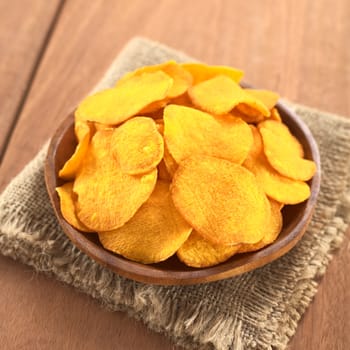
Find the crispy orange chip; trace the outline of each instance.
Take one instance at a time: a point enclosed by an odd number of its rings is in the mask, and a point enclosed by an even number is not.
[[[73,197],[74,197],[73,188],[73,182],[68,182],[61,186],[56,188],[56,190],[60,199],[60,207],[62,215],[67,222],[75,228],[81,231],[86,232],[93,232],[89,229],[84,225],[83,225],[77,217],[75,211],[75,205]]]
[[[246,105],[260,113],[264,116],[270,116],[270,111],[266,108],[264,104],[249,94],[231,79],[223,75],[220,75],[205,81],[194,86],[187,91],[194,105],[207,112],[219,115],[228,113],[235,107],[239,105]]]
[[[274,242],[277,238],[282,229],[283,219],[281,211],[281,204],[271,199],[270,198],[269,203],[271,211],[270,219],[264,229],[265,233],[261,241],[257,243],[253,244],[241,244],[238,250],[238,253],[242,253],[246,252],[255,251],[261,249],[266,246]]]
[[[259,124],[259,130],[263,140],[264,152],[271,166],[281,174],[289,178],[297,180],[306,181],[312,178],[316,171],[316,164],[310,160],[302,158],[301,153],[302,147],[296,138],[292,135],[284,124],[274,121],[266,121]]]
[[[159,133],[163,136],[164,134],[164,122],[163,118],[159,118],[161,119],[154,119],[154,121],[156,124],[157,129]]]
[[[141,110],[138,114],[141,115],[147,114],[147,115],[151,114],[155,114],[165,107],[167,104],[169,100],[167,99],[162,100],[153,102]]]
[[[112,125],[116,125],[139,113],[144,108],[154,102],[164,99],[167,95],[169,90],[173,84],[173,79],[163,72],[158,70],[158,72],[144,73],[137,75],[131,77],[121,84],[114,88],[104,90],[88,97],[79,105],[75,113],[76,120],[87,120]]]
[[[115,126],[103,124],[96,122],[94,122],[93,125],[94,125],[94,129],[95,131],[108,130],[112,130],[116,127]]]
[[[274,199],[269,199],[269,200],[271,211],[270,219],[268,224],[266,227],[265,234],[262,240],[262,243],[266,245],[273,243],[276,239],[281,231],[283,223],[283,219],[281,211],[281,203],[278,202],[273,200]]]
[[[123,225],[132,218],[135,213],[150,196],[154,188],[157,177],[157,172],[156,168],[147,174],[135,176],[129,175],[123,172],[111,152],[111,143],[113,132],[112,130],[97,131],[91,141],[87,155],[79,172],[76,177],[73,189],[78,197],[76,205],[76,212],[77,216],[82,223],[89,228],[95,231],[107,231],[115,229]]]
[[[264,154],[261,136],[257,128],[251,126],[254,138],[254,144],[247,158],[243,164],[245,167],[255,174],[258,182],[268,196],[277,201],[284,204],[296,204],[305,201],[310,195],[310,188],[305,182],[291,179],[279,174],[276,170],[271,167]]]
[[[140,111],[139,115],[143,115],[151,118],[155,120],[161,120],[163,117],[163,108],[161,108],[152,112],[145,112],[141,113]]]
[[[74,126],[74,132],[76,136],[78,143],[82,141],[85,137],[87,133],[89,133],[91,137],[94,132],[94,124],[86,121],[75,121]]]
[[[231,113],[232,114],[239,117],[243,120],[248,123],[255,123],[255,124],[264,120],[265,120],[265,116],[261,113],[255,109],[247,105],[243,104],[239,104]]]
[[[242,163],[246,157],[253,143],[253,139],[251,131],[248,125],[242,120],[231,115],[219,116],[215,117],[207,113],[196,110],[197,109],[176,105],[168,105],[164,110],[164,137],[168,148],[176,163],[178,163],[192,155],[208,155],[226,159],[238,163]]]
[[[281,138],[289,140],[287,142],[288,146],[292,148],[292,151],[297,153],[299,157],[303,158],[304,156],[304,151],[302,146],[298,140],[294,135],[292,135],[289,129],[286,125],[275,120],[271,119],[272,120],[265,120],[265,121],[258,124],[258,128],[264,128],[269,130],[275,134],[279,134]]]
[[[99,233],[99,238],[102,244],[105,248],[132,260],[147,264],[159,262],[164,260],[173,255],[188,238],[192,230],[191,226],[185,221],[175,208],[172,201],[169,190],[169,184],[161,181],[158,181],[154,191],[149,198],[140,208],[130,221],[121,227],[113,231]]]
[[[242,166],[226,160],[207,156],[193,156],[181,162],[174,176],[171,190],[175,206],[183,216],[199,234],[214,244],[235,245],[241,243],[255,243],[261,240],[263,236],[263,229],[269,216],[266,210],[266,196],[260,188],[254,175]]]
[[[168,171],[164,161],[164,159],[162,159],[162,160],[159,164],[157,168],[158,170],[158,178],[161,180],[170,182],[172,180],[172,176]]]
[[[277,108],[272,108],[270,112],[271,112],[271,114],[270,119],[273,120],[277,121],[278,122],[282,122],[282,119],[279,113]]]
[[[192,75],[193,79],[193,85],[197,84],[215,77],[219,75],[223,75],[228,77],[234,81],[238,83],[244,75],[243,71],[238,69],[225,66],[213,66],[200,63],[185,63],[180,65],[187,70]]]
[[[73,154],[70,159],[68,159],[62,168],[59,172],[59,177],[65,180],[73,180],[77,173],[80,168],[89,146],[90,138],[90,128],[87,123],[79,122],[81,123],[76,123],[75,128],[75,132],[77,137],[79,141]]]
[[[266,90],[254,89],[250,89],[246,88],[245,91],[255,98],[259,100],[265,105],[267,109],[271,110],[276,104],[278,102],[279,96],[278,94],[272,91]]]
[[[163,158],[159,164],[158,167],[158,175],[159,179],[167,181],[171,181],[172,177],[175,172],[177,168],[177,165],[175,161],[169,152],[166,145],[164,143],[164,151]],[[164,120],[162,119],[157,119],[155,121],[157,125],[158,132],[163,136],[164,134]]]
[[[111,150],[121,169],[124,172],[131,175],[143,174],[155,169],[163,157],[164,151],[164,145],[163,138],[159,132],[158,132],[156,124],[153,119],[145,117],[135,117],[130,119],[114,130],[111,142]]]
[[[185,242],[179,249],[177,253],[178,258],[187,265],[193,267],[200,268],[213,266],[223,262],[227,260],[235,254],[239,249],[240,245],[233,246],[217,245],[213,244],[209,241],[204,238],[199,234],[195,231],[193,231],[190,236]]]
[[[172,177],[175,173],[178,167],[178,165],[177,163],[170,153],[168,148],[166,144],[164,147],[164,159],[163,157],[164,163],[168,172],[171,176]]]
[[[146,72],[148,73],[153,72],[162,71],[168,75],[173,79],[173,85],[169,90],[167,96],[171,98],[179,96],[186,92],[188,88],[192,85],[192,78],[191,74],[180,65],[174,61],[169,61],[164,63],[156,65],[142,67],[133,72],[126,74],[123,78],[119,80],[116,86],[118,86],[122,84],[129,79],[134,76],[140,75]]]
[[[168,104],[173,104],[185,106],[194,108],[194,106],[189,96],[188,97],[188,93],[186,93],[178,97],[171,99],[170,103]]]

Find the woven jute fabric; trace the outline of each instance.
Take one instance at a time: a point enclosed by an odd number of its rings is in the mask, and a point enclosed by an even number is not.
[[[317,290],[317,282],[323,274],[335,248],[339,247],[350,218],[349,174],[350,162],[350,123],[343,118],[300,106],[292,106],[309,126],[319,146],[322,164],[322,185],[317,205],[310,225],[302,240],[287,254],[270,264],[241,276],[207,284],[188,286],[159,286],[143,284],[126,279],[99,265],[77,249],[67,238],[59,226],[54,214],[45,188],[43,166],[46,153],[46,146],[9,185],[0,196],[0,252],[73,286],[99,300],[101,304],[112,310],[121,310],[142,321],[151,329],[166,334],[176,343],[190,349],[284,349],[296,329],[298,322]],[[137,37],[129,43],[118,57],[95,90],[112,85],[122,74],[143,65],[159,63],[169,59],[189,60],[185,55],[156,43]]]

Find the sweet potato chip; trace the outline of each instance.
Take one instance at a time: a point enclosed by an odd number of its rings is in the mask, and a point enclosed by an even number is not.
[[[164,110],[164,137],[168,148],[176,163],[178,163],[192,155],[207,155],[225,159],[238,163],[242,163],[246,157],[253,143],[253,139],[251,131],[248,125],[239,118],[233,117],[232,115],[218,116],[213,116],[207,113],[196,110],[197,109],[176,105],[168,105]]]
[[[87,121],[76,121],[74,124],[74,132],[76,136],[78,143],[82,141],[85,137],[88,132],[90,134],[90,138],[93,134],[95,129],[93,123],[91,123]]]
[[[56,188],[56,190],[60,199],[60,207],[62,215],[67,222],[72,226],[77,229],[84,232],[93,232],[89,229],[84,225],[83,225],[77,217],[75,211],[75,205],[73,197],[75,196],[73,192],[73,182],[68,182],[61,186]]]
[[[75,127],[75,132],[77,137],[79,141],[73,154],[66,162],[62,168],[59,172],[59,177],[65,180],[74,180],[75,177],[80,168],[89,146],[90,138],[90,126],[86,123],[78,123]]]
[[[278,102],[279,96],[278,94],[272,91],[267,90],[255,89],[250,89],[246,88],[245,91],[258,100],[259,100],[265,105],[267,109],[271,110],[276,104]]]
[[[273,133],[279,135],[282,140],[287,139],[287,145],[283,142],[284,147],[290,147],[292,150],[292,152],[297,153],[298,157],[304,158],[304,151],[302,145],[294,135],[292,135],[289,129],[286,125],[275,120],[270,119],[262,122],[258,124],[259,131],[262,127],[269,130]]]
[[[266,210],[266,196],[260,188],[254,175],[242,166],[226,160],[207,156],[193,156],[181,162],[174,176],[171,190],[175,206],[183,216],[199,234],[214,244],[235,245],[241,243],[255,243],[261,240],[264,234],[263,229],[269,216]]]
[[[163,157],[164,151],[164,145],[163,138],[159,132],[158,132],[156,124],[153,119],[145,117],[134,117],[125,122],[114,130],[111,142],[111,150],[121,169],[124,172],[131,175],[143,174],[155,169]]]
[[[269,203],[271,210],[270,220],[267,223],[264,229],[265,234],[260,242],[253,244],[241,244],[238,250],[238,253],[241,253],[255,251],[261,249],[266,246],[274,242],[277,238],[282,229],[283,219],[281,211],[281,204],[271,199],[270,198]]]
[[[305,182],[297,180],[293,180],[288,178],[281,175],[270,166],[265,158],[259,158],[256,164],[252,168],[246,167],[253,172],[256,176],[259,183],[264,190],[267,195],[272,198],[282,203],[287,204],[295,204],[300,203],[306,200],[310,195],[310,188]]]
[[[195,231],[192,232],[190,236],[177,252],[178,258],[188,266],[197,267],[207,267],[216,265],[227,260],[237,253],[244,253],[258,250],[274,242],[278,236],[282,228],[282,215],[280,211],[280,203],[273,200],[266,200],[266,204],[271,214],[266,226],[264,228],[264,237],[258,243],[248,244],[239,244],[235,246],[228,246],[217,244],[213,244],[204,238]]]
[[[259,158],[263,152],[263,145],[261,137],[259,132],[257,128],[253,125],[249,125],[253,138],[253,143],[250,149],[244,164],[245,167],[247,163],[254,163],[258,157]]]
[[[270,111],[266,108],[264,104],[249,94],[231,79],[223,75],[220,75],[200,83],[194,86],[187,91],[194,105],[207,112],[219,115],[228,113],[235,107],[239,105],[246,105],[260,113],[264,116],[270,116]]]
[[[194,108],[194,106],[188,94],[189,93],[186,93],[182,95],[177,97],[170,100],[169,104],[173,104],[185,106]]]
[[[169,181],[171,181],[172,177],[172,176],[175,172],[177,168],[177,165],[175,161],[168,151],[166,144],[164,144],[164,151],[163,158],[159,164],[158,167],[158,178],[162,180]],[[162,119],[159,119],[155,120],[157,127],[158,132],[163,136],[164,134],[164,120]]]
[[[262,240],[262,243],[266,245],[270,244],[275,241],[281,231],[283,223],[283,217],[281,211],[281,203],[278,202],[272,199],[269,199],[269,200],[271,211],[270,219],[268,224],[266,227],[265,234]]]
[[[81,168],[76,177],[73,189],[78,197],[76,205],[76,212],[77,216],[82,223],[89,228],[95,231],[107,231],[115,229],[125,224],[136,212],[149,197],[154,189],[157,177],[157,170],[155,169],[146,174],[135,176],[129,175],[123,172],[111,152],[111,143],[113,132],[112,130],[104,130],[96,132],[92,139],[85,159]]]
[[[208,267],[216,265],[227,260],[235,254],[239,249],[240,245],[233,246],[217,245],[213,244],[209,241],[205,239],[199,234],[194,230],[189,237],[185,242],[179,249],[177,253],[178,258],[184,263],[189,266],[199,268]]]
[[[141,115],[149,117],[155,120],[161,120],[163,117],[163,112],[164,108],[159,108],[161,109],[155,110],[152,112],[145,112],[141,113],[140,111],[139,115]]]
[[[93,121],[105,124],[116,125],[134,116],[147,106],[156,101],[164,99],[167,95],[169,90],[173,84],[173,79],[163,72],[160,71],[156,72],[139,74],[131,77],[121,84],[114,88],[107,89],[85,98],[78,107],[75,113],[76,120],[86,120]]]
[[[99,238],[102,244],[105,248],[132,260],[147,264],[163,261],[175,253],[179,248],[188,238],[192,230],[191,226],[185,221],[175,208],[172,201],[169,190],[169,183],[158,181],[156,186],[150,197],[140,208],[136,213],[124,226],[112,231],[99,233]]]
[[[244,75],[243,71],[238,69],[225,66],[213,66],[200,63],[185,63],[180,65],[187,70],[192,75],[193,79],[193,85],[197,84],[215,77],[219,75],[223,75],[228,77],[234,81],[238,83]]]
[[[177,163],[170,153],[168,148],[166,144],[164,146],[164,158],[163,156],[164,163],[168,172],[171,176],[172,177],[175,173],[178,167],[178,165]]]
[[[102,123],[94,122],[93,125],[94,125],[94,129],[95,131],[106,130],[112,130],[116,127],[115,126],[103,124]]]
[[[248,123],[257,123],[265,120],[265,116],[259,111],[247,105],[243,104],[238,104],[231,113],[232,114],[238,116],[244,121]]]
[[[168,91],[167,97],[171,98],[179,96],[186,92],[188,88],[192,85],[192,81],[193,79],[190,73],[180,65],[174,61],[169,61],[164,63],[156,65],[142,67],[133,72],[126,74],[123,78],[118,81],[116,86],[119,86],[132,77],[146,73],[162,71],[168,75],[173,79],[173,83],[172,87]]]
[[[164,121],[161,117],[161,119],[154,119],[154,121],[156,124],[157,129],[158,131],[162,136],[163,138],[164,132]]]
[[[282,122],[282,119],[279,113],[277,108],[272,108],[270,112],[271,112],[270,119],[270,120],[274,120],[278,122]]]
[[[167,98],[162,100],[153,102],[144,108],[137,114],[142,115],[148,114],[147,115],[153,114],[151,115],[158,115],[155,113],[159,111],[160,110],[161,110],[168,104],[169,100]]]
[[[271,166],[281,174],[289,178],[297,180],[306,181],[312,178],[316,171],[316,164],[312,161],[301,157],[300,155],[302,147],[298,141],[290,132],[286,132],[287,127],[283,124],[275,121],[267,121],[259,124],[259,130],[263,140],[264,148],[264,152]],[[273,128],[271,128],[271,124],[273,124]]]
[[[291,179],[279,174],[276,170],[271,167],[264,154],[261,136],[257,128],[251,126],[254,138],[254,144],[246,159],[243,164],[247,169],[254,173],[258,182],[268,196],[277,201],[284,204],[295,204],[305,201],[310,195],[310,188],[305,182]]]
[[[162,160],[159,164],[157,168],[158,170],[158,177],[159,179],[164,181],[171,182],[172,178],[172,176],[167,169],[163,158]]]

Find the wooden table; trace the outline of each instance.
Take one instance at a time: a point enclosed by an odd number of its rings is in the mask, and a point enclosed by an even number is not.
[[[225,64],[240,67],[246,71],[246,80],[254,85],[278,91],[291,100],[339,114],[350,115],[350,51],[348,43],[350,35],[350,4],[348,0],[289,1],[265,0],[244,1],[164,0],[96,0],[89,2],[82,0],[0,0],[0,156],[2,160],[0,171],[1,190],[10,180],[36,153],[45,140],[50,137],[58,123],[95,84],[125,43],[135,35],[143,35],[182,50],[208,63]],[[30,268],[0,256],[0,344],[2,349],[174,349],[171,343],[163,336],[150,332],[140,323],[130,319],[124,313],[111,313],[100,308],[93,300],[62,284],[35,273]],[[337,253],[320,284],[318,293],[302,320],[289,348],[313,350],[348,349],[350,345],[350,277],[349,230],[341,249]]]

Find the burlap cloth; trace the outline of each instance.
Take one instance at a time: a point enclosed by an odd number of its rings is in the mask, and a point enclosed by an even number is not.
[[[43,168],[46,146],[11,183],[0,196],[0,250],[2,254],[16,259],[79,289],[97,299],[105,306],[113,310],[121,310],[142,321],[151,329],[166,334],[177,344],[192,349],[284,349],[296,329],[299,320],[316,292],[318,278],[324,273],[333,251],[341,242],[350,219],[349,180],[348,175],[350,167],[350,123],[343,118],[300,106],[294,106],[297,112],[310,127],[319,145],[322,163],[322,183],[318,203],[311,223],[302,241],[288,254],[264,267],[237,277],[208,284],[189,286],[157,286],[138,283],[119,276],[99,265],[72,245],[60,228],[54,215],[45,189]],[[136,38],[127,45],[96,89],[112,85],[122,74],[139,66],[157,63],[170,59],[181,61],[188,60],[185,55],[145,39]]]

